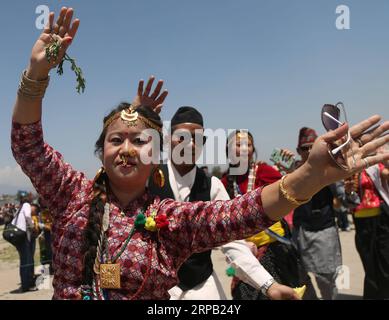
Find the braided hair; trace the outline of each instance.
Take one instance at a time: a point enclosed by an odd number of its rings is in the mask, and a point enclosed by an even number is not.
[[[102,169],[95,177],[93,185],[93,197],[90,203],[90,207],[88,220],[86,228],[84,232],[82,252],[83,252],[83,264],[82,281],[83,285],[92,285],[94,274],[93,267],[97,254],[98,246],[101,235],[102,218],[104,213],[104,208],[107,201],[107,193],[108,177],[105,171]],[[162,128],[162,122],[158,114],[153,111],[149,108],[144,106],[140,106],[136,110],[139,114],[155,123]],[[107,132],[107,128],[104,128],[95,144],[95,155],[102,159],[103,159],[103,154],[105,137]],[[122,102],[104,118],[103,124],[104,123],[115,114],[125,109],[128,109],[132,105],[126,102]],[[160,132],[160,149],[162,149],[162,136]]]
[[[88,221],[84,234],[83,249],[84,255],[83,284],[91,285],[93,280],[93,268],[97,252],[98,243],[100,239],[102,217],[107,196],[106,187],[107,177],[105,172],[103,171],[95,178],[93,186],[93,198],[91,202]]]

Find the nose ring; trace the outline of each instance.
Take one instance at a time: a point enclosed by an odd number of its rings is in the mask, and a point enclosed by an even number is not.
[[[135,157],[137,154],[136,150],[132,149],[131,149],[128,154],[129,154],[130,157]]]

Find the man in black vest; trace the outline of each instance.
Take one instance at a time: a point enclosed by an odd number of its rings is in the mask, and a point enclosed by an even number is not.
[[[183,202],[219,200],[228,200],[229,197],[221,181],[215,177],[209,177],[195,164],[201,153],[206,140],[204,134],[203,119],[201,114],[194,107],[180,107],[171,120],[171,145],[170,156],[167,163],[158,167],[163,173],[165,183],[162,187],[155,182],[152,178],[149,183],[149,189],[151,193],[158,195],[161,199],[170,198]],[[186,299],[190,300],[201,299],[226,299],[226,297],[219,280],[213,270],[213,266],[211,258],[211,250],[193,254],[181,267],[178,272],[179,284],[170,290],[171,299]]]

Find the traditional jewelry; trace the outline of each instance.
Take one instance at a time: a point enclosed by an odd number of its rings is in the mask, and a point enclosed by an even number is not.
[[[243,139],[247,139],[251,141],[251,143],[252,141],[253,143],[252,138],[247,132],[238,132],[236,135],[238,139],[242,140]]]
[[[105,168],[103,167],[104,166],[100,167],[95,176],[94,181],[93,179],[93,184],[99,179],[101,175],[105,172]]]
[[[258,164],[256,164],[253,162],[250,169],[249,173],[248,182],[247,192],[251,192],[254,189],[256,177],[256,173],[258,168]]]
[[[285,186],[285,180],[288,175],[286,175],[282,177],[279,185],[279,189],[284,198],[290,202],[297,207],[302,205],[310,201],[311,199],[311,198],[303,200],[299,200],[293,197],[286,191]]]
[[[135,219],[134,224],[127,238],[116,255],[109,259],[108,246],[108,241],[106,233],[109,228],[110,203],[106,203],[104,207],[104,212],[102,220],[101,235],[97,248],[97,252],[95,262],[93,269],[96,275],[92,287],[88,286],[81,286],[81,293],[84,300],[99,299],[107,298],[104,289],[121,289],[120,276],[120,265],[117,261],[124,251],[136,230],[143,228],[152,232],[168,227],[169,223],[166,214],[161,214],[157,215],[157,208],[150,208],[150,216],[146,218],[145,214],[148,204],[145,205]],[[149,243],[149,263],[145,278],[142,284],[131,299],[135,299],[143,289],[151,269],[153,245],[150,238]]]
[[[124,165],[128,164],[127,163],[128,158],[124,155],[121,155],[120,158]]]
[[[159,188],[163,188],[165,184],[165,177],[163,172],[160,168],[156,168],[153,173],[153,181]]]
[[[253,162],[250,167],[248,178],[248,182],[247,193],[252,191],[255,184],[257,168],[258,168],[258,165],[257,165]],[[242,193],[237,182],[237,177],[235,176],[233,176],[233,183],[234,197],[237,197],[242,195]]]
[[[125,124],[129,127],[132,126],[136,126],[138,120],[142,121],[147,126],[160,132],[163,130],[157,125],[148,119],[142,116],[137,112],[135,108],[131,106],[132,107],[130,107],[119,112],[110,117],[104,124],[104,129],[105,129],[114,121],[120,117]]]
[[[110,204],[106,202],[104,209],[104,213],[102,221],[102,225],[101,236],[97,252],[100,255],[96,255],[96,259],[94,269],[95,272],[100,275],[100,287],[103,289],[121,289],[120,276],[120,265],[116,261],[121,255],[124,251],[133,235],[135,231],[135,223],[134,225],[129,234],[129,235],[119,251],[112,259],[107,261],[107,263],[100,263],[100,261],[103,261],[101,244],[104,242],[106,244],[105,247],[107,251],[107,257],[108,255],[108,243],[106,233],[109,228]]]
[[[100,277],[101,283],[100,285],[102,289],[119,289],[121,288],[120,279],[120,265],[117,263],[110,263],[106,264],[101,264],[100,267]]]
[[[271,278],[265,282],[260,288],[261,293],[266,296],[268,296],[267,293],[268,289],[276,282],[274,278]]]
[[[18,91],[18,95],[31,99],[42,99],[44,96],[49,83],[50,77],[49,75],[47,79],[41,81],[29,79],[26,75],[27,71],[25,70],[22,74],[19,85]]]
[[[355,173],[353,177],[352,175],[353,187],[353,191],[357,193],[357,195],[360,195],[361,191],[360,189],[361,177],[361,173],[356,173],[356,175]]]
[[[124,165],[128,165],[127,164],[130,156],[131,157],[133,158],[137,156],[137,154],[136,150],[132,149],[128,152],[128,156],[125,154],[120,155],[120,158]]]
[[[136,157],[137,155],[137,151],[135,149],[131,149],[129,152],[129,156],[132,157]]]

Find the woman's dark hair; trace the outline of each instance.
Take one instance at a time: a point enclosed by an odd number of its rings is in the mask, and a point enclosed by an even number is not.
[[[101,235],[102,218],[104,213],[104,207],[107,201],[107,188],[108,178],[105,171],[101,170],[94,179],[93,190],[93,197],[91,201],[88,220],[84,235],[82,252],[84,253],[83,264],[82,283],[85,285],[92,285],[94,273],[93,269],[98,249],[98,245]],[[153,111],[149,108],[144,106],[140,106],[135,110],[141,115],[151,121],[155,124],[162,128],[162,122],[158,114]],[[104,144],[107,128],[104,128],[95,144],[95,153],[101,160],[103,155]],[[103,124],[113,115],[132,106],[130,103],[122,102],[104,118]],[[162,148],[162,137],[160,132],[160,148]]]

